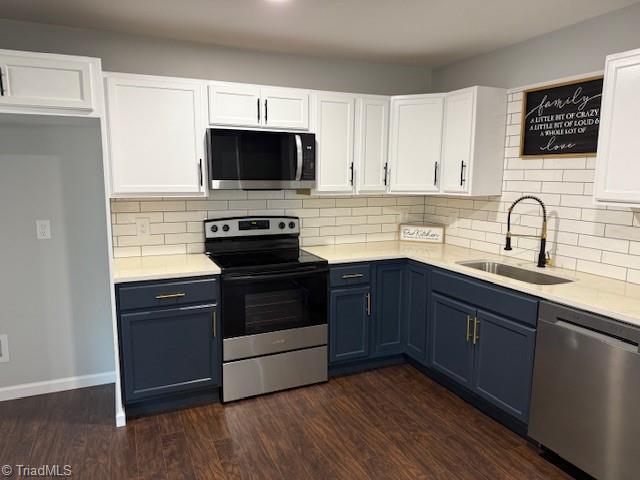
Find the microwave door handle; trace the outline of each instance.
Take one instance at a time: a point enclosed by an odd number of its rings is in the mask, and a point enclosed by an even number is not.
[[[303,162],[303,152],[301,136],[299,134],[295,134],[296,152],[296,156],[297,160],[296,169],[295,180],[300,181],[302,176]]]

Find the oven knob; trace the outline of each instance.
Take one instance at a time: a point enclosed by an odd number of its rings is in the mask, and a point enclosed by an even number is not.
[[[229,225],[225,224],[224,224],[222,228],[224,232],[225,232],[229,231],[229,227],[230,229]]]
[[[293,222],[289,222],[289,228],[291,229],[295,228],[295,222],[291,221]]]
[[[279,228],[282,229],[286,228],[285,227],[285,223],[284,222],[280,222],[279,224]]]
[[[212,225],[211,227],[211,231],[215,233],[216,232],[218,231],[218,226],[216,225]]]

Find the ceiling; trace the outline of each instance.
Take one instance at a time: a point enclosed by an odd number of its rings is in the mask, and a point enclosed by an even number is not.
[[[45,23],[116,31],[265,51],[306,54],[359,59],[371,61],[430,66],[441,65],[513,44],[633,4],[639,0],[332,0],[0,0],[0,17]]]

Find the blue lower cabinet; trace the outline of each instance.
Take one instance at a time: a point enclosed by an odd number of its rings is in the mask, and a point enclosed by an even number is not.
[[[118,307],[119,347],[123,399],[125,404],[138,407],[169,402],[181,397],[188,397],[193,392],[201,395],[214,390],[221,385],[222,355],[222,340],[219,298],[220,288],[218,277],[197,277],[169,280],[126,283],[116,286],[116,299]]]
[[[431,297],[431,317],[429,337],[429,359],[428,363],[430,367],[444,374],[461,385],[470,389],[472,388],[474,356],[473,345],[471,338],[472,331],[471,323],[475,313],[475,308],[464,303],[433,293]]]
[[[405,263],[381,263],[375,266],[376,278],[373,297],[375,301],[374,316],[374,324],[373,355],[378,356],[400,354],[404,353],[405,347],[404,338],[405,334],[402,321],[404,309],[403,304],[403,291]]]
[[[215,387],[221,385],[221,349],[219,335],[220,329],[217,305],[183,307],[122,314],[120,318],[122,367],[125,402],[131,402],[170,393],[182,392],[207,387]]]
[[[522,421],[527,423],[529,407],[536,332],[534,329],[482,310],[477,310],[476,316],[478,327],[475,349],[473,390],[483,398]]]
[[[330,316],[329,323],[330,337],[329,348],[330,362],[337,362],[351,360],[362,359],[369,356],[371,309],[371,290],[369,286],[332,289],[330,296]]]
[[[404,304],[405,312],[406,346],[405,353],[413,359],[422,364],[426,364],[426,350],[428,310],[429,269],[411,263],[407,266],[405,280],[405,297]]]

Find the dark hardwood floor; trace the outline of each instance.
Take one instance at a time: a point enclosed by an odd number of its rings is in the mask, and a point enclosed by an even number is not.
[[[27,464],[31,466],[49,464],[72,465],[73,478],[96,480],[101,479],[403,479],[543,480],[572,478],[540,457],[534,447],[408,365],[402,365],[334,379],[327,383],[264,396],[227,405],[215,404],[132,420],[125,428],[117,429],[113,426],[113,386],[102,386],[0,403],[0,464]]]

